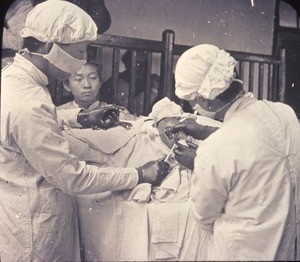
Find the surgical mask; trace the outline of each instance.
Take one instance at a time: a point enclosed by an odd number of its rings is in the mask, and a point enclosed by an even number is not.
[[[237,100],[244,94],[244,91],[242,91],[232,100],[227,103],[223,106],[217,110],[215,111],[208,111],[204,109],[196,102],[197,103],[193,106],[192,107],[196,112],[203,116],[204,116],[208,117],[212,119],[216,119],[217,116],[218,118],[218,113],[220,112],[227,107],[228,107],[234,103]],[[198,100],[198,97],[197,98]]]
[[[53,43],[53,45],[49,53],[45,55],[28,51],[28,49],[25,49],[28,53],[41,56],[47,60],[56,67],[65,72],[71,74],[73,74],[79,71],[83,66],[86,62],[86,60],[84,60],[76,59],[61,48],[55,43]]]
[[[213,119],[214,119],[215,116],[217,112],[209,111],[204,110],[199,104],[195,104],[192,108],[199,114],[206,117]]]

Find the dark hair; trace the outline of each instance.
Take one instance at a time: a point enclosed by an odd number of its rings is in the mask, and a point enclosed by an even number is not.
[[[38,49],[44,45],[45,45],[45,43],[40,41],[33,37],[27,37],[23,39],[23,48],[27,48],[30,52],[34,52],[38,50]]]
[[[98,74],[101,79],[102,77],[102,73],[103,67],[101,62],[102,61],[98,59],[96,49],[92,46],[89,45],[87,48],[87,63],[85,63],[96,67],[97,69]]]
[[[125,67],[125,68],[130,69],[131,67],[132,62],[131,61],[132,56],[132,52],[131,50],[127,50],[123,55],[121,58],[121,61],[124,63]],[[136,50],[136,61],[142,63],[142,64],[146,63],[147,55],[146,51],[138,50]]]
[[[86,64],[89,65],[96,67],[98,75],[99,75],[100,79],[102,79],[102,68],[103,68],[101,64],[99,64],[96,60],[92,59],[89,59],[89,57]]]
[[[243,86],[241,82],[237,81],[233,81],[227,89],[222,93],[215,98],[216,99],[220,101],[225,102],[229,101],[233,99],[242,91],[243,91]],[[234,69],[235,75],[235,79],[239,79],[238,77],[238,73],[236,69]]]

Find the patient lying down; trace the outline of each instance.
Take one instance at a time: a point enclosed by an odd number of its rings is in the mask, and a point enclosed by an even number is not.
[[[100,130],[73,128],[65,126],[62,132],[69,141],[71,153],[79,157],[79,159],[101,166],[116,166],[120,167],[139,166],[151,160],[155,160],[166,157],[169,153],[174,143],[164,132],[166,127],[175,125],[182,119],[196,116],[189,114],[183,113],[179,105],[172,102],[166,97],[155,104],[152,111],[148,117],[140,117],[139,119],[131,121],[132,125],[131,129],[127,130],[120,126],[116,126],[108,130]],[[127,199],[142,202],[147,202],[150,200],[161,202],[182,202],[188,199],[189,194],[191,170],[179,165],[171,154],[167,161],[171,167],[171,172],[162,183],[159,187],[153,187],[152,189],[150,184],[141,184],[131,191],[123,192]],[[203,117],[198,116],[196,120],[205,125],[220,126],[220,123]],[[178,135],[183,139],[191,140],[197,144],[201,142],[187,136],[182,132]]]

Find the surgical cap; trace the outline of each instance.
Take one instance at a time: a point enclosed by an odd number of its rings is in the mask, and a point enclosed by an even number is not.
[[[92,41],[97,39],[97,26],[90,16],[81,8],[69,2],[60,0],[48,0],[37,5],[28,13],[23,30],[22,29],[21,35],[23,38],[28,37],[33,37],[42,42],[56,42],[66,44],[76,43],[84,41]]]
[[[234,78],[235,75],[234,70],[236,63],[235,59],[226,52],[213,45],[206,44],[202,44],[191,48],[182,54],[176,65],[175,76],[176,87],[175,92],[178,97],[185,100],[194,100],[197,96],[201,96],[207,99],[215,99],[217,96],[225,91],[235,79]]]

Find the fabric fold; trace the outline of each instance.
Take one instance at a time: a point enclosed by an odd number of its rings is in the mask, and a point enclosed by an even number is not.
[[[133,201],[139,203],[146,203],[150,201],[150,196],[152,187],[151,184],[147,183],[143,183],[139,184],[132,190],[130,194],[127,198],[128,201]]]
[[[68,134],[89,144],[93,148],[107,154],[111,154],[115,152],[122,147],[127,144],[128,141],[138,133],[145,120],[146,119],[139,119],[135,121],[127,121],[133,124],[132,129],[127,130],[120,126],[116,126],[108,130],[104,130],[96,129],[94,130],[89,128],[87,129],[78,129],[80,128],[68,129],[66,128],[65,130]],[[112,137],[112,129],[114,134]]]
[[[184,203],[180,204],[161,203],[160,205],[154,205],[149,213],[151,216],[152,223],[151,242],[153,246],[154,255],[155,259],[178,259],[180,256],[180,250],[181,250],[188,220],[188,213],[189,206]]]

